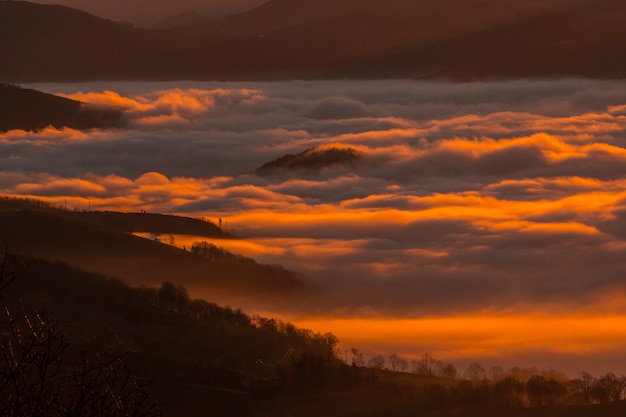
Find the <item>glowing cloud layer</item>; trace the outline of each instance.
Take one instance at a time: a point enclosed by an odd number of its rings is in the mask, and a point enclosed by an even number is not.
[[[304,323],[321,323],[333,316],[339,337],[343,328],[350,341],[366,343],[365,325],[357,326],[363,316],[394,323],[387,345],[376,343],[370,349],[407,351],[406,328],[420,329],[428,335],[418,347],[459,358],[511,355],[524,339],[510,335],[511,327],[526,335],[534,324],[538,334],[528,341],[528,359],[541,349],[579,359],[593,351],[619,352],[623,347],[626,289],[626,83],[577,80],[453,84],[400,81],[352,82],[300,82],[257,84],[140,83],[32,86],[92,103],[124,107],[126,129],[84,132],[48,129],[36,134],[13,131],[0,136],[0,193],[35,197],[77,209],[156,211],[224,218],[243,240],[231,249],[267,262],[279,263],[300,271],[319,293],[307,302],[263,307]],[[297,154],[314,147],[350,147],[364,156],[356,164],[316,169],[299,168],[261,178],[254,173],[259,166],[288,153]],[[501,334],[477,346],[468,342],[459,344],[427,327],[436,319],[483,333],[486,328]],[[576,337],[577,331],[561,333],[551,344],[549,328],[579,323],[592,336]],[[596,323],[572,318],[573,312],[594,315]],[[612,316],[617,329],[615,338],[606,336]],[[511,318],[509,327],[493,317],[498,313]],[[360,328],[361,337],[349,332]]]

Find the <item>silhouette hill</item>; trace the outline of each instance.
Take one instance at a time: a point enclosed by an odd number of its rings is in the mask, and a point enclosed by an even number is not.
[[[295,171],[303,171],[316,172],[326,168],[345,167],[354,167],[354,165],[364,158],[365,154],[362,152],[352,148],[333,147],[311,148],[297,154],[287,154],[266,163],[259,167],[256,171],[257,175],[264,176],[271,176],[280,173],[287,173]]]
[[[140,29],[102,19],[70,8],[17,1],[0,1],[0,54],[9,58],[0,69],[0,78],[10,82],[122,79],[272,80],[302,78],[390,78],[405,77],[418,78],[447,77],[455,79],[566,76],[621,78],[626,76],[626,54],[619,52],[626,41],[626,4],[619,0],[529,0],[522,2],[505,2],[498,0],[360,0],[272,0],[254,9],[205,25],[196,21],[190,33]]]
[[[73,100],[48,94],[31,89],[27,89],[12,85],[0,84],[0,132],[16,129],[31,131],[38,131],[49,126],[57,128],[68,127],[78,129],[101,128],[119,127],[122,113],[120,109],[95,107],[88,104]]]
[[[555,373],[536,373],[523,377],[504,376],[474,380],[445,378],[421,371],[409,373],[342,363],[337,354],[337,338],[330,334],[317,334],[274,319],[250,315],[206,301],[191,298],[184,287],[166,281],[155,287],[133,288],[119,280],[75,269],[66,264],[24,256],[0,256],[0,298],[4,312],[0,319],[0,349],[3,353],[16,352],[29,336],[28,327],[22,326],[20,332],[14,331],[24,317],[38,318],[45,333],[35,334],[35,345],[22,360],[18,369],[33,369],[33,365],[44,365],[34,388],[58,389],[60,371],[80,369],[81,359],[89,358],[88,368],[98,372],[98,361],[132,376],[162,409],[165,416],[289,416],[405,416],[560,417],[598,417],[622,415],[626,410],[626,401],[613,401],[624,378],[608,374],[600,378],[589,377],[587,385],[579,379],[569,380]],[[0,355],[0,384],[14,376],[5,372],[14,364]],[[94,381],[77,380],[107,390],[101,379]],[[5,384],[0,392],[0,400],[12,392]],[[95,412],[99,404],[94,403],[85,408],[85,413]],[[112,354],[116,362],[101,362]],[[113,374],[114,381],[126,374]],[[20,390],[30,389],[26,383]]]
[[[156,56],[162,57],[167,51],[178,48],[184,48],[187,39],[180,38],[172,33],[136,29],[127,24],[109,21],[72,8],[47,4],[43,5],[20,1],[0,1],[0,52],[5,59],[0,74],[0,79],[25,81],[42,80],[72,81],[117,78],[135,78],[141,75],[150,76],[149,57]]]
[[[129,232],[142,232],[158,234],[187,234],[217,238],[230,238],[216,226],[203,221],[180,217],[143,213],[71,212],[51,207],[41,203],[9,199],[0,199],[0,244],[9,248],[12,253],[33,256],[54,261],[62,261],[84,270],[120,278],[132,285],[158,285],[166,280],[186,286],[194,297],[208,298],[225,303],[241,297],[268,298],[298,293],[304,286],[294,272],[281,267],[260,264],[251,259],[231,254],[213,260],[154,240],[134,236]]]
[[[135,379],[152,382],[144,387],[158,402],[167,416],[223,415],[223,408],[240,411],[253,402],[258,402],[268,389],[277,389],[277,365],[288,366],[292,359],[311,356],[333,361],[333,353],[337,340],[332,334],[320,335],[277,320],[250,315],[201,300],[192,300],[184,287],[167,282],[155,287],[132,288],[121,281],[75,269],[66,264],[22,256],[9,255],[6,260],[1,256],[2,273],[0,297],[4,317],[0,316],[0,352],[9,338],[9,325],[15,326],[21,315],[43,314],[43,323],[49,323],[45,336],[37,340],[45,349],[47,340],[62,337],[67,345],[58,349],[63,355],[57,359],[55,345],[51,345],[49,371],[41,373],[41,379],[50,374],[60,359],[69,364],[80,360],[81,351],[91,351],[93,359],[105,357],[106,352],[118,352],[127,362],[126,366]],[[88,406],[81,415],[92,415],[100,405],[95,403]],[[5,381],[4,356],[0,360],[0,385]],[[0,400],[11,390],[1,385]],[[38,360],[32,353],[22,361]],[[7,322],[5,307],[11,314],[12,321]],[[13,349],[22,341],[13,340]],[[27,331],[20,335],[21,340],[27,335]],[[0,408],[6,412],[5,403]]]

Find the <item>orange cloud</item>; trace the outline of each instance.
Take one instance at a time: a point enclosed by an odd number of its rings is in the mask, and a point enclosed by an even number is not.
[[[265,100],[266,98],[260,90],[248,89],[213,89],[209,90],[197,89],[176,89],[158,91],[146,94],[141,94],[130,97],[123,96],[114,91],[92,92],[87,93],[81,92],[70,94],[60,94],[66,97],[95,105],[117,107],[123,108],[127,112],[126,116],[137,126],[162,126],[171,123],[180,124],[184,122],[190,123],[193,119],[203,115],[219,106],[229,108],[236,106],[245,106]]]
[[[340,337],[343,346],[365,349],[370,353],[397,353],[409,358],[419,358],[424,352],[442,360],[468,363],[474,360],[490,361],[483,366],[501,363],[516,364],[515,358],[537,351],[554,356],[550,359],[558,363],[558,356],[572,356],[580,358],[585,355],[607,353],[613,354],[626,348],[626,316],[606,315],[555,315],[539,314],[521,315],[500,314],[492,315],[459,316],[430,318],[338,318],[326,317],[315,319],[293,317],[289,318],[301,326],[319,331],[329,329]],[[591,366],[579,358],[579,371]]]
[[[122,96],[118,93],[113,91],[105,91],[101,93],[93,92],[83,93],[85,92],[78,92],[71,94],[58,94],[60,95],[75,100],[95,105],[116,107],[120,107],[125,109],[146,110],[151,107],[147,104],[134,99]]]

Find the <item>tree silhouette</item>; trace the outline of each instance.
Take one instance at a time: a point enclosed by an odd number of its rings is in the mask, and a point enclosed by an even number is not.
[[[113,351],[97,351],[71,345],[67,340],[60,324],[53,320],[47,320],[37,311],[30,313],[23,308],[19,313],[13,312],[4,302],[3,313],[0,319],[0,415],[17,417],[28,416],[75,416],[148,417],[161,415],[159,408],[153,403],[145,390],[146,382],[132,376],[122,353]],[[0,289],[6,288],[9,255],[5,254],[0,271]]]
[[[533,375],[526,383],[526,389],[529,399],[530,405],[536,407],[551,406],[556,405],[561,403],[563,397],[566,393],[566,387],[554,378],[548,378],[541,375]]]
[[[359,350],[355,348],[351,348],[352,358],[352,366],[357,367],[361,367],[365,366],[365,362],[363,353],[359,351]]]
[[[407,360],[394,353],[389,356],[392,371],[400,371],[404,372],[408,368],[409,364]]]
[[[386,364],[385,358],[383,355],[377,354],[370,358],[368,362],[368,366],[375,369],[383,369],[385,366],[385,362]]]
[[[468,366],[464,374],[464,378],[472,382],[478,382],[483,381],[486,377],[486,372],[484,368],[480,364],[476,362],[471,362]]]
[[[613,372],[608,372],[608,373],[596,379],[591,391],[592,394],[598,402],[603,403],[620,401],[626,394],[626,376],[617,377]]]

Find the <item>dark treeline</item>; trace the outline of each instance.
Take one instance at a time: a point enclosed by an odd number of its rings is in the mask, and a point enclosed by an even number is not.
[[[626,375],[617,376],[612,371],[598,377],[584,371],[576,378],[569,378],[564,374],[555,370],[540,370],[536,368],[526,368],[516,367],[506,370],[497,366],[486,369],[477,362],[470,363],[463,373],[459,373],[453,364],[441,361],[428,354],[424,354],[418,359],[408,360],[396,354],[392,354],[387,357],[380,355],[374,355],[367,362],[367,368],[381,370],[386,369],[395,372],[403,372],[426,377],[432,377],[433,381],[458,380],[455,390],[444,389],[438,395],[444,403],[454,402],[455,399],[468,398],[472,401],[497,407],[501,406],[522,408],[564,405],[578,405],[599,404],[626,400]],[[366,363],[362,353],[352,348],[352,366],[365,367]]]
[[[194,242],[190,249],[191,253],[204,258],[213,262],[221,260],[233,259],[238,256],[224,249],[206,241],[200,242]]]
[[[4,196],[0,196],[0,200],[1,206],[4,210],[10,210],[27,209],[36,208],[41,210],[60,211],[62,208],[55,207],[51,204],[39,199],[23,197]]]
[[[159,287],[130,287],[121,281],[77,270],[66,265],[22,256],[7,255],[1,262],[0,298],[5,313],[0,315],[0,396],[3,415],[35,415],[31,404],[39,404],[44,415],[93,415],[104,409],[100,415],[123,416],[138,415],[195,416],[423,416],[613,416],[625,412],[625,377],[608,374],[597,377],[584,373],[572,380],[559,373],[516,368],[506,371],[472,364],[461,374],[454,366],[427,355],[409,361],[397,355],[376,356],[367,361],[356,348],[348,364],[337,350],[338,339],[331,334],[318,334],[275,319],[249,315],[241,311],[190,298],[184,287],[166,281]]]

